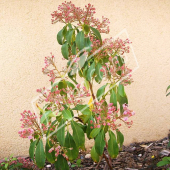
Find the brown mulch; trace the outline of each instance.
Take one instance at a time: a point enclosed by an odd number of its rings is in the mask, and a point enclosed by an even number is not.
[[[166,137],[162,139],[157,141],[144,142],[138,143],[133,143],[128,146],[123,146],[123,149],[119,154],[117,158],[112,160],[112,164],[113,170],[165,170],[170,166],[158,167],[156,165],[162,158],[166,156],[170,156],[170,150],[168,147],[169,137]],[[80,154],[79,159],[81,159],[81,167],[75,166],[73,169],[71,166],[72,164],[70,163],[70,170],[95,170],[97,166],[97,164],[93,162],[91,158],[85,158],[85,154],[81,153],[83,154]],[[103,158],[98,167],[98,170],[105,170],[109,169],[107,166],[105,159],[104,160]],[[53,166],[50,167],[52,168],[48,168],[50,170],[54,170]],[[47,168],[44,168],[44,170],[47,169]]]
[[[168,137],[166,137],[160,140],[156,141],[145,142],[137,143],[133,143],[128,146],[123,146],[123,149],[119,154],[117,158],[112,160],[112,164],[113,170],[165,170],[170,167],[170,166],[158,167],[156,165],[162,158],[166,156],[170,156],[170,149],[168,146],[170,135],[169,133]],[[96,170],[96,168],[98,164],[94,163],[91,158],[87,158],[86,154],[82,152],[79,156],[79,159],[81,159],[81,166],[79,167],[74,163],[70,163],[69,161],[70,169],[71,170]],[[100,163],[98,167],[98,170],[109,170],[109,169],[106,162],[104,158],[103,158]],[[54,165],[49,164],[47,161],[46,164],[43,170],[55,170]],[[30,159],[28,156],[26,159]]]

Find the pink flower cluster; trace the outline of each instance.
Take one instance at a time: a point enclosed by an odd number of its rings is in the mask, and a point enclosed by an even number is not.
[[[82,88],[80,84],[79,84],[73,89],[72,87],[62,88],[64,89],[59,89],[58,85],[52,88],[56,89],[52,92],[49,90],[47,90],[47,93],[43,91],[45,90],[39,89],[38,92],[42,93],[45,98],[44,101],[46,102],[50,102],[54,104],[55,106],[56,107],[52,107],[48,108],[54,111],[57,110],[63,111],[62,110],[64,109],[63,104],[70,105],[68,106],[72,105],[76,106],[78,104],[82,104],[82,98],[87,97],[91,96],[90,95],[89,91],[83,86]]]
[[[91,128],[95,127],[93,128],[99,128],[103,125],[104,126],[108,126],[113,130],[119,129],[117,128],[121,126],[121,124],[120,123],[116,123],[116,122],[118,119],[123,121],[129,127],[131,126],[133,122],[132,121],[128,122],[128,118],[134,115],[135,113],[131,110],[129,110],[127,104],[124,104],[123,107],[124,111],[123,115],[118,116],[119,109],[115,109],[117,108],[114,106],[113,107],[113,103],[109,103],[107,106],[103,104],[104,102],[104,100],[102,100],[98,102],[95,102],[94,109],[92,110],[95,115],[95,122],[94,122],[91,120],[90,122],[93,126],[91,126]]]
[[[114,84],[116,82],[120,80],[121,80],[121,84],[125,86],[132,83],[133,81],[132,77],[130,73],[133,71],[123,64],[122,66],[118,66],[119,62],[117,59],[117,56],[115,56],[114,59],[114,61],[112,57],[109,57],[112,59],[108,59],[111,61],[107,63],[104,64],[106,65],[102,67],[100,71],[102,72],[104,77],[105,77],[112,82],[112,80]],[[118,74],[119,71],[121,71],[121,74]]]
[[[123,111],[124,109],[123,116],[124,114],[123,120],[126,122],[128,119],[130,117],[136,114],[135,113],[135,112],[131,110],[128,109],[128,105],[127,104],[123,104]]]
[[[20,130],[19,131],[18,133],[20,137],[25,138],[31,139],[34,137],[32,135],[34,134],[34,130],[30,128],[26,129]]]
[[[21,114],[22,118],[19,120],[22,121],[21,129],[22,128],[28,128],[26,129],[20,130],[18,133],[20,137],[25,138],[32,139],[34,134],[34,125],[36,128],[37,124],[36,126],[36,121],[37,117],[36,116],[34,112],[33,114],[30,110],[28,111],[24,110],[23,114],[22,112]]]
[[[113,40],[112,38],[111,36],[111,38],[107,38],[103,40],[102,44],[103,48],[99,51],[98,52],[96,55],[93,56],[98,59],[105,58],[109,57],[108,56],[108,55],[114,57],[116,55],[123,55],[125,53],[129,53],[130,46],[129,48],[128,44],[132,44],[131,43],[129,39],[127,39],[123,41],[124,40],[117,38],[119,39]],[[93,54],[95,54],[95,51],[98,50],[101,45],[101,42],[93,36],[90,36],[90,39],[92,43],[92,45],[91,45],[93,48],[91,52]]]
[[[93,5],[89,4],[86,6],[85,5],[85,9],[81,9],[80,7],[76,7],[71,1],[69,2],[65,2],[61,4],[63,5],[59,5],[58,10],[59,11],[55,11],[51,14],[52,16],[52,23],[60,22],[64,23],[68,23],[77,22],[77,25],[80,26],[84,24],[91,25],[92,27],[96,27],[101,33],[109,33],[109,29],[108,24],[110,23],[108,19],[104,17],[102,17],[102,22],[101,22],[97,19],[93,17],[95,13],[95,7],[94,9]]]
[[[62,154],[64,158],[65,157],[68,161],[68,156],[65,154],[61,152],[64,152],[62,151],[67,152],[63,150],[65,149],[59,145],[55,147],[52,147],[51,150],[50,148],[48,152],[50,153],[54,151],[55,153],[56,160],[57,162],[57,158],[59,154]]]
[[[95,115],[96,115],[95,118],[96,122],[91,121],[91,122],[89,123],[94,124],[94,128],[99,128],[102,126],[100,125],[106,126],[106,125],[113,129],[114,130],[121,125],[116,125],[115,123],[117,116],[119,110],[116,110],[116,107],[113,106],[113,103],[109,103],[107,106],[103,104],[104,102],[104,100],[100,100],[102,101],[96,102],[94,104],[94,109],[92,110]]]

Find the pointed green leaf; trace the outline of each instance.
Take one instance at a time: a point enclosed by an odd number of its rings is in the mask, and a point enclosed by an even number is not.
[[[166,97],[170,95],[170,91],[167,95],[166,93]]]
[[[86,57],[87,59],[86,55],[82,54],[80,57],[80,60],[78,62],[79,70],[81,70],[81,69],[84,65],[86,61]]]
[[[87,130],[86,128],[86,133],[88,138],[91,139],[90,135],[92,131],[94,128],[94,120],[93,116],[91,116],[88,121]],[[90,120],[91,121],[93,121],[92,125],[91,123]]]
[[[71,45],[71,50],[73,55],[76,55],[76,43],[74,41],[72,47]]]
[[[110,138],[108,142],[108,152],[111,157],[112,158],[116,158],[119,152],[119,150],[118,143],[117,143],[115,134],[111,131],[109,131],[109,134]]]
[[[35,158],[36,164],[39,168],[43,168],[45,164],[45,154],[43,144],[42,139],[40,139],[37,145],[35,153]]]
[[[48,120],[49,117],[53,117],[57,115],[53,114],[54,113],[50,110],[48,111],[47,111],[42,115],[41,119],[41,123],[44,123],[45,120]]]
[[[92,130],[90,134],[90,138],[95,138],[99,133],[101,129],[102,128],[96,128]]]
[[[57,35],[57,40],[60,45],[64,44],[63,43],[63,30],[64,28],[60,30]]]
[[[85,34],[88,34],[90,30],[90,29],[89,25],[84,24],[83,27],[83,28],[85,32]]]
[[[99,63],[97,63],[95,71],[96,76],[95,79],[97,83],[100,83],[102,81],[103,77],[103,72],[100,71],[102,67],[103,66]]]
[[[125,97],[126,93],[125,95],[124,86],[121,84],[119,84],[118,89],[117,89],[119,94],[120,94],[121,97]]]
[[[95,146],[93,146],[91,150],[91,156],[94,162],[99,162],[99,156],[96,151],[95,148]]]
[[[71,119],[72,121],[72,117],[73,118],[71,113],[70,110],[63,110],[62,113],[64,118],[70,121]]]
[[[107,85],[108,84],[104,85],[97,90],[97,92],[96,96],[99,101],[100,99],[105,93],[105,89]]]
[[[92,46],[92,42],[91,42],[89,37],[85,37],[84,42],[85,40],[85,43],[86,51],[90,52],[92,49],[91,44]]]
[[[53,150],[50,154],[49,151],[53,146],[51,142],[52,141],[47,141],[46,144],[45,149],[46,157],[48,161],[48,162],[53,163],[55,162],[55,153]]]
[[[95,71],[95,62],[93,62],[90,67],[87,71],[87,74],[86,79],[89,81],[91,81],[91,79]]]
[[[67,161],[62,155],[58,155],[57,160],[54,164],[56,169],[57,170],[69,170],[69,167]]]
[[[120,146],[120,148],[122,148],[124,140],[124,137],[122,133],[118,130],[116,130],[117,136],[117,142]]]
[[[79,111],[84,115],[90,115],[91,113],[91,111],[88,105],[84,105],[78,104],[78,106],[77,104],[75,108],[72,109],[74,110],[78,110]]]
[[[76,44],[79,50],[82,50],[84,47],[84,33],[85,32],[81,31],[77,34],[76,39]]]
[[[67,155],[70,161],[74,160],[78,157],[79,151],[78,147],[77,147],[75,142],[72,136],[68,131],[65,139],[65,146],[67,149],[66,155]]]
[[[95,149],[99,156],[103,154],[104,149],[105,145],[105,141],[104,138],[105,138],[104,134],[105,136],[104,131],[103,129],[102,132],[101,130],[95,139]]]
[[[37,140],[33,141],[31,144],[30,142],[29,155],[33,161],[34,159],[34,155],[36,146]]]
[[[100,39],[100,41],[102,45],[102,41],[100,32],[96,29],[92,27],[90,27],[92,31],[97,38],[99,41]]]
[[[66,39],[69,45],[71,45],[73,33],[74,33],[74,30],[70,30],[68,33],[68,36],[67,34]]]
[[[73,130],[73,138],[78,148],[79,148],[79,147],[83,149],[84,147],[85,142],[85,138],[84,131],[80,127],[75,121],[71,121],[71,126]]]
[[[166,92],[170,89],[170,85],[169,85],[166,90]]]
[[[157,166],[160,167],[165,165],[170,164],[170,162],[168,161],[161,161],[157,163]]]
[[[112,90],[110,98],[110,103],[114,103],[113,104],[117,109],[117,99],[116,94],[114,90]]]
[[[65,121],[66,120],[62,119],[57,129],[57,139],[62,147],[63,145],[64,147],[65,139]]]
[[[62,46],[61,48],[61,52],[64,58],[68,60],[69,55],[68,44],[66,41]]]

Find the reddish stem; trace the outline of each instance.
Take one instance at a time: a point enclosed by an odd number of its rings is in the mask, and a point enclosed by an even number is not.
[[[103,157],[104,157],[110,169],[111,170],[113,170],[111,163],[108,159],[106,155],[103,153]]]

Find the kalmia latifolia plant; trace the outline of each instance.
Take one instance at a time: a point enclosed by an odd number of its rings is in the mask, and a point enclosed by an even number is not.
[[[114,40],[111,38],[102,40],[101,33],[109,34],[109,20],[103,16],[102,21],[94,18],[95,10],[92,4],[88,4],[83,10],[70,2],[66,2],[58,7],[58,11],[52,12],[52,23],[63,23],[64,27],[57,33],[57,40],[61,47],[61,51],[62,55],[67,62],[66,66],[60,71],[57,68],[54,55],[45,58],[45,66],[42,71],[50,77],[51,89],[42,88],[37,90],[41,95],[41,104],[36,104],[40,112],[40,117],[30,111],[24,111],[21,118],[23,130],[19,131],[20,137],[30,139],[30,143],[29,154],[39,168],[43,168],[46,160],[55,165],[56,170],[65,170],[69,169],[68,163],[78,159],[79,151],[85,149],[85,135],[89,141],[94,139],[94,145],[91,150],[91,156],[94,162],[100,162],[104,157],[110,169],[112,169],[112,164],[111,159],[116,158],[123,145],[124,137],[119,129],[121,121],[129,127],[134,123],[128,119],[135,113],[128,108],[128,100],[123,86],[131,84],[132,80],[130,73],[132,70],[125,65],[124,54],[129,52],[129,46],[130,42],[128,39],[124,40],[118,39]],[[97,84],[102,87],[96,90]],[[40,118],[40,121],[36,120]],[[44,105],[40,107],[43,103]]]

